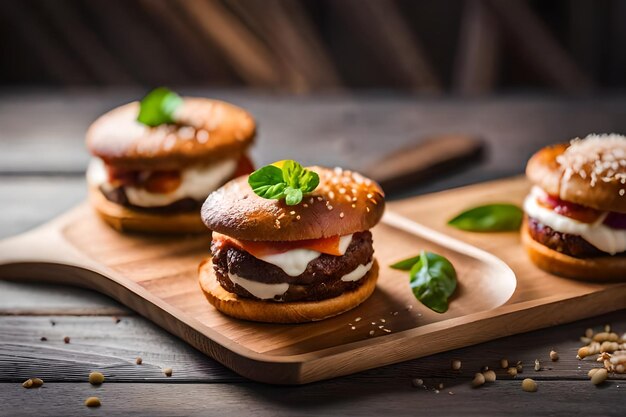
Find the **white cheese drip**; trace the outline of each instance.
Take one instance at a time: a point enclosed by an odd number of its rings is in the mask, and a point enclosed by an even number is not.
[[[257,258],[272,264],[282,269],[287,275],[294,276],[301,275],[306,269],[309,263],[321,255],[321,252],[308,249],[294,249],[281,253],[268,255]],[[344,255],[352,240],[352,234],[349,235],[341,236],[339,243],[339,251],[341,255]]]
[[[373,264],[373,260],[369,263],[364,265],[359,265],[351,272],[343,276],[340,280],[346,282],[357,281],[364,277],[369,271]]]
[[[242,287],[254,296],[260,299],[272,299],[284,295],[289,288],[289,283],[268,284],[246,279],[231,273],[227,273],[230,279],[233,283]]]
[[[164,206],[185,198],[192,198],[199,201],[204,200],[210,193],[218,188],[232,176],[236,169],[237,161],[233,159],[225,159],[214,164],[203,166],[192,166],[181,171],[181,182],[178,188],[168,193],[153,193],[141,188],[126,185],[124,189],[129,202],[134,205],[144,207],[153,207]],[[87,171],[87,180],[90,185],[110,190],[114,187],[109,182],[104,162],[98,158],[92,158]]]
[[[547,208],[540,206],[537,201],[538,197],[545,196],[545,192],[540,188],[535,186],[525,200],[524,205],[525,212],[531,217],[558,232],[580,236],[588,242],[600,250],[612,255],[626,251],[626,230],[613,229],[603,224],[602,224],[608,213],[604,213],[598,220],[593,223],[584,223],[559,214]]]

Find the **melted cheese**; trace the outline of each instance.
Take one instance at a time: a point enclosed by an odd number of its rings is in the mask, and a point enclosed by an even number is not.
[[[125,192],[130,203],[137,206],[146,207],[152,207],[165,206],[184,198],[192,198],[199,201],[204,200],[210,193],[218,188],[234,174],[237,166],[237,161],[233,159],[226,159],[207,166],[192,166],[181,171],[181,183],[177,189],[168,193],[154,193],[141,188],[130,186],[124,186]],[[114,187],[109,182],[104,162],[98,158],[92,158],[87,171],[87,180],[90,185],[110,190]]]
[[[283,296],[289,288],[289,283],[268,284],[246,279],[231,273],[227,273],[230,279],[233,283],[242,287],[252,295],[260,299],[272,299]]]
[[[524,203],[524,210],[531,217],[558,232],[580,236],[588,242],[600,250],[612,255],[626,251],[626,230],[613,229],[603,224],[607,214],[605,212],[595,223],[584,223],[559,214],[547,208],[543,207],[537,203],[537,199],[546,193],[538,187],[533,187],[530,194],[527,197]]]
[[[282,253],[263,256],[258,258],[264,261],[272,264],[282,269],[287,275],[294,276],[301,275],[306,269],[309,263],[321,255],[321,252],[308,249],[294,249]],[[340,237],[339,248],[341,255],[344,255],[352,240],[352,234]]]
[[[371,262],[365,265],[360,265],[356,267],[353,271],[343,276],[340,280],[346,282],[357,281],[364,277],[369,271],[373,264],[373,260]]]

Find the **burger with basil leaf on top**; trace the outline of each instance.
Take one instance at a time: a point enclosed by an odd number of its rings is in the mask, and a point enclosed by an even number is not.
[[[118,230],[167,233],[203,232],[205,228],[198,214],[202,203],[210,193],[230,179],[254,171],[246,152],[255,135],[255,121],[244,109],[224,102],[202,98],[181,97],[163,87],[150,92],[141,102],[133,102],[114,109],[97,119],[87,131],[87,145],[93,156],[87,172],[90,200],[97,213],[109,224]]]
[[[208,301],[221,312],[237,318],[261,322],[288,323],[316,321],[331,317],[356,307],[371,295],[376,285],[378,274],[370,230],[381,218],[385,205],[383,192],[379,185],[357,173],[339,168],[331,169],[316,166],[304,168],[294,161],[284,161],[258,169],[248,177],[244,176],[231,181],[210,195],[202,206],[202,218],[207,227],[213,231],[211,248],[212,258],[202,263],[199,269],[200,285]]]

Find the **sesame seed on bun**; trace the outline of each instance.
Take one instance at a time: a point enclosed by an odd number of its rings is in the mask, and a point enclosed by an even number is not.
[[[558,197],[563,200],[599,210],[626,213],[626,136],[614,134],[594,135],[581,139],[574,139],[568,144],[560,144],[544,148],[537,152],[528,162],[526,173],[529,179],[549,194]]]

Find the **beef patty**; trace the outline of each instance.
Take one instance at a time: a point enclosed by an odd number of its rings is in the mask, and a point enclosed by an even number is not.
[[[527,222],[530,236],[536,241],[551,249],[569,256],[580,258],[588,258],[602,256],[611,256],[611,255],[598,249],[580,236],[563,233],[554,230],[548,226],[531,217],[527,216]],[[615,255],[613,256],[619,256],[626,255],[626,251]]]
[[[131,209],[148,213],[163,214],[172,214],[199,211],[203,202],[197,201],[191,198],[184,198],[176,201],[164,206],[148,207],[144,207],[135,205],[130,202],[123,187],[119,187],[109,191],[100,187],[100,190],[106,199],[117,204]]]
[[[322,254],[308,264],[306,270],[300,275],[294,277],[286,274],[281,268],[261,260],[247,252],[230,245],[226,244],[220,248],[216,245],[212,245],[213,260],[212,260],[218,281],[228,291],[246,298],[256,298],[242,287],[233,283],[228,276],[228,272],[246,279],[268,284],[289,283],[289,289],[278,301],[307,301],[320,300],[335,297],[344,292],[352,290],[360,286],[364,279],[346,282],[340,278],[356,269],[360,265],[365,265],[371,262],[373,258],[372,236],[369,231],[354,233],[351,243],[343,256],[337,256]]]

